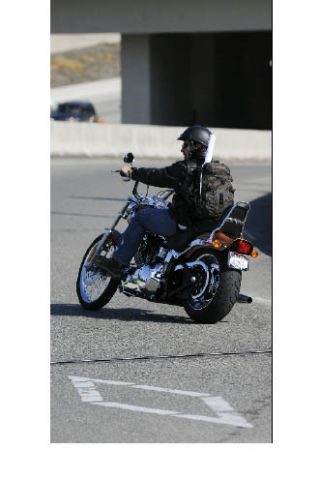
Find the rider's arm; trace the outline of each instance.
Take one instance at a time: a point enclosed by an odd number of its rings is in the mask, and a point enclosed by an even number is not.
[[[179,161],[167,167],[161,168],[132,168],[132,172],[131,177],[133,180],[141,182],[151,186],[173,188],[175,189],[182,185],[185,177],[187,173],[187,167],[184,161]]]

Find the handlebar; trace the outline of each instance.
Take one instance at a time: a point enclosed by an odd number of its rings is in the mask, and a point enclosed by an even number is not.
[[[132,191],[132,194],[137,198],[139,194],[138,194],[137,190],[139,183],[138,181],[135,181],[135,184]]]
[[[135,183],[132,192],[132,193],[136,199],[140,198],[142,196],[138,193],[137,189],[138,190],[139,181],[135,181]],[[165,200],[170,197],[170,195],[174,193],[174,191],[173,189],[169,189],[165,195],[163,195],[163,200]],[[111,170],[111,173],[119,173],[122,171],[119,169],[115,169],[117,170]],[[122,177],[122,180],[127,181],[131,180],[130,179],[129,177]]]

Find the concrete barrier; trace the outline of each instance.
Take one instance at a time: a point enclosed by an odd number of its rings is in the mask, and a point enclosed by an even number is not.
[[[91,123],[51,121],[51,157],[119,157],[130,151],[137,157],[144,158],[170,158],[175,159],[179,157],[180,143],[176,139],[186,127],[170,127],[147,125],[113,124],[97,124]],[[212,128],[216,138],[214,157],[221,160],[248,162],[252,161],[257,162],[269,163],[271,159],[271,131]]]

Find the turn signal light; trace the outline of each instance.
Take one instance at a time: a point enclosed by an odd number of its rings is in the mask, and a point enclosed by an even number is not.
[[[249,242],[247,240],[239,239],[233,243],[233,249],[237,252],[241,254],[251,254],[251,253],[253,249],[253,245]]]
[[[215,248],[220,248],[221,246],[221,242],[219,240],[215,239],[213,242],[214,249]]]
[[[257,250],[253,250],[251,253],[251,257],[256,258],[258,257],[258,251]]]

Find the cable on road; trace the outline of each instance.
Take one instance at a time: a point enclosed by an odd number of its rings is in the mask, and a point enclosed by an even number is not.
[[[207,357],[220,356],[236,356],[258,354],[271,354],[273,350],[251,350],[236,352],[217,352],[205,353],[183,354],[171,354],[149,355],[142,356],[122,357],[113,357],[101,359],[79,359],[59,360],[50,362],[51,365],[55,365],[89,363],[110,362],[123,361],[146,360],[164,359],[187,358]]]

